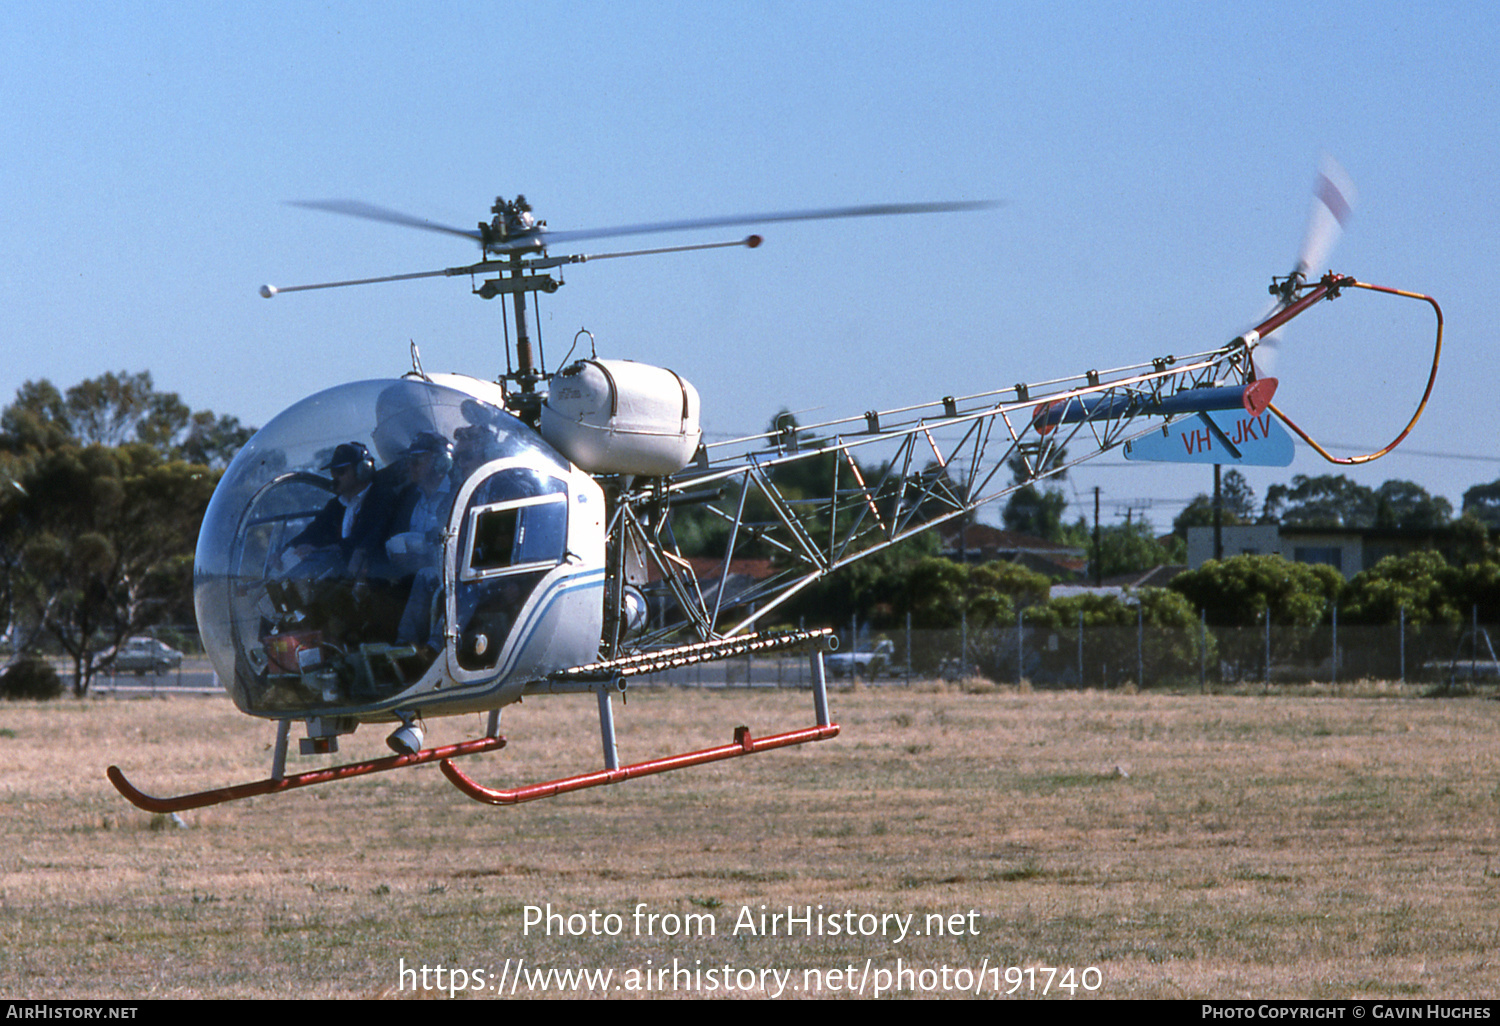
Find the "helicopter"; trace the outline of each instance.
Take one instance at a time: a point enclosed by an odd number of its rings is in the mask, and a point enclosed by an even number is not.
[[[338,385],[299,401],[258,430],[226,469],[204,516],[195,558],[195,606],[204,648],[239,711],[277,724],[268,778],[165,798],[140,791],[116,765],[106,775],[139,808],[164,814],[437,761],[455,787],[481,803],[508,805],[834,737],[823,657],[837,645],[828,628],[759,628],[804,589],[854,562],[995,503],[1017,488],[1124,445],[1133,459],[1251,463],[1282,459],[1291,444],[1254,445],[1286,425],[1332,462],[1362,462],[1387,453],[1411,431],[1432,393],[1442,341],[1442,311],[1431,297],[1314,271],[1347,213],[1344,191],[1327,172],[1318,179],[1312,225],[1292,274],[1271,279],[1272,309],[1251,329],[1212,349],[1039,383],[1011,386],[807,425],[781,419],[769,432],[719,443],[703,438],[698,390],[674,370],[591,354],[549,372],[539,359],[528,329],[527,298],[558,291],[555,269],[592,260],[734,246],[758,247],[761,237],[593,255],[554,251],[585,240],[835,218],[950,215],[993,209],[992,201],[879,204],[552,232],[523,196],[496,199],[490,218],[467,230],[344,199],[294,205],[463,237],[480,246],[479,261],[431,271],[260,290],[261,296],[429,277],[469,277],[475,296],[512,299],[506,325],[507,371],[493,380],[424,371],[414,343],[410,373]],[[1410,423],[1386,448],[1358,457],[1332,457],[1276,406],[1266,358],[1283,326],[1314,305],[1357,289],[1428,302],[1438,318],[1431,375]],[[740,725],[729,744],[621,765],[612,704],[638,675],[754,653],[804,651],[812,674],[813,725],[759,737]],[[527,696],[589,694],[597,701],[604,768],[503,790],[478,783],[453,760],[505,747],[500,712]],[[363,723],[393,724],[389,756],[294,774],[285,772],[292,724],[302,723],[301,755],[330,754]],[[488,713],[483,737],[425,749],[426,717]],[[707,559],[684,543],[679,530],[688,517],[713,525],[722,551]],[[820,496],[789,495],[777,484],[788,468],[817,468]],[[770,571],[746,582],[731,572],[737,558],[758,553]],[[1149,444],[1187,426],[1192,446]]]

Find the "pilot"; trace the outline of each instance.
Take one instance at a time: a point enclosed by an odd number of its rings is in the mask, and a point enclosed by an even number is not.
[[[323,468],[331,474],[335,495],[309,525],[289,542],[288,550],[304,563],[315,561],[317,565],[305,569],[317,571],[311,574],[294,570],[293,576],[320,576],[328,569],[357,580],[365,577],[384,556],[384,545],[396,507],[395,495],[378,479],[373,458],[365,446],[357,441],[336,446],[329,463]]]

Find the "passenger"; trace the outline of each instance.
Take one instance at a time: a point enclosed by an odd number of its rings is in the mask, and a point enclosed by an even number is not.
[[[397,643],[427,646],[431,641],[432,604],[440,585],[444,537],[454,496],[454,486],[449,474],[454,465],[454,446],[445,437],[434,432],[421,432],[405,452],[410,486],[403,503],[405,514],[405,530],[391,536],[387,549],[391,562],[399,570],[413,575],[412,586],[397,631]]]
[[[495,440],[492,430],[480,424],[470,424],[455,430],[455,441],[453,449],[454,477],[455,483],[461,486],[478,468],[499,456],[499,447]]]

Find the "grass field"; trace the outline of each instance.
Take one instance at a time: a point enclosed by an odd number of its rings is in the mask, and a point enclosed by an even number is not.
[[[404,996],[420,985],[544,996],[516,970],[611,972],[593,987],[547,982],[567,995],[658,993],[681,997],[841,994],[856,986],[921,996],[1004,993],[1145,998],[1456,998],[1500,995],[1500,703],[1482,698],[1430,699],[1370,684],[1338,695],[1192,695],[1024,692],[950,687],[855,689],[832,695],[842,738],[506,809],[473,804],[429,766],[186,813],[184,829],[127,805],[107,783],[103,768],[117,762],[142,789],[163,795],[264,777],[273,730],[217,697],[0,703],[0,998]],[[740,722],[763,734],[812,723],[805,692],[637,690],[617,713],[624,761],[725,743]],[[465,760],[480,782],[505,787],[600,766],[593,700],[556,697],[506,710],[507,750]],[[334,759],[291,759],[288,771],[385,754],[381,728],[363,728]],[[483,731],[479,716],[431,723],[429,743],[449,743]],[[789,906],[823,932],[764,920]]]

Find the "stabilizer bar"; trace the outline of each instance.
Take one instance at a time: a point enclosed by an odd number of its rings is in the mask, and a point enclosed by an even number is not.
[[[1033,425],[1044,434],[1057,425],[1116,418],[1128,415],[1173,416],[1188,413],[1241,410],[1253,416],[1261,414],[1269,405],[1277,386],[1277,379],[1262,378],[1242,385],[1187,389],[1170,395],[1136,394],[1131,393],[1100,396],[1076,397],[1043,406],[1033,417]]]
[[[1424,411],[1433,390],[1441,356],[1444,324],[1442,310],[1436,300],[1429,295],[1356,281],[1352,278],[1344,277],[1332,283],[1337,288],[1357,288],[1427,303],[1432,309],[1436,319],[1436,326],[1433,353],[1425,388],[1409,421],[1396,437],[1385,446],[1370,453],[1349,457],[1336,457],[1329,452],[1272,402],[1268,408],[1294,432],[1328,462],[1341,465],[1358,465],[1378,459],[1391,451],[1405,439],[1415,426]],[[1330,274],[1323,282],[1323,291],[1328,292],[1329,279],[1336,277]]]
[[[413,754],[391,756],[278,778],[272,778],[180,796],[165,798],[148,795],[133,786],[116,765],[108,766],[107,775],[111,782],[126,799],[147,812],[166,814],[204,807],[244,798],[283,791],[322,783],[495,750],[505,746],[506,738],[495,736],[420,751]]]

